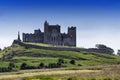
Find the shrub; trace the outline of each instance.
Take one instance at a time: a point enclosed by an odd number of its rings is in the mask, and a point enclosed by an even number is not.
[[[49,63],[48,68],[56,68],[56,63]]]
[[[0,67],[0,72],[10,72],[12,70],[6,67],[2,67],[1,69]]]
[[[69,78],[66,80],[78,80],[75,78]]]
[[[91,78],[93,79],[89,79],[92,80],[97,80],[95,78]]]
[[[13,63],[9,63],[8,67],[2,67],[0,68],[0,72],[8,72],[13,71],[13,69],[15,66],[15,64]]]
[[[109,54],[113,54],[114,52],[115,51],[111,48],[106,46],[107,45],[100,44],[96,44],[96,48],[99,49],[100,52]]]
[[[33,66],[29,66],[27,65],[25,69],[37,69],[37,67]]]
[[[71,60],[70,63],[74,65],[75,65],[75,60]]]
[[[38,67],[40,68],[44,68],[45,67],[44,63],[40,63]]]
[[[13,63],[9,63],[8,67],[8,71],[13,71],[13,68],[15,68],[15,64]]]
[[[120,62],[117,62],[117,64],[120,64]]]
[[[78,66],[83,66],[80,64],[78,64]]]
[[[57,63],[49,63],[47,68],[56,68],[61,67],[61,64]]]
[[[61,67],[62,64],[59,62],[57,63],[57,67]]]
[[[34,66],[30,66],[25,63],[22,63],[20,67],[20,69],[37,69],[39,67]]]
[[[20,67],[20,69],[26,69],[27,68],[27,64],[26,63],[22,63]]]
[[[114,79],[108,78],[103,79],[106,80],[112,80]]]
[[[64,63],[64,59],[60,58],[58,59],[58,63]]]
[[[13,63],[9,63],[9,67],[14,68],[15,66],[15,64]]]

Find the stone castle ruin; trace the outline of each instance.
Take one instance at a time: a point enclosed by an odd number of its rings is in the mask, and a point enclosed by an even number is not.
[[[76,46],[76,27],[68,27],[68,32],[66,33],[61,33],[61,26],[59,25],[48,25],[50,24],[46,21],[45,20],[44,27],[44,32],[40,32],[42,31],[40,29],[36,30],[34,30],[34,33],[23,33],[23,42],[31,42],[42,43],[55,45],[66,46]]]

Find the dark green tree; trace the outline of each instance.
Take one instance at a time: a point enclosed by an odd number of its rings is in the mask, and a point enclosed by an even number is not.
[[[9,63],[9,67],[15,68],[13,67],[15,67],[15,64],[13,63]]]
[[[71,60],[70,63],[74,65],[75,65],[75,60]]]
[[[48,68],[57,68],[58,67],[56,63],[49,63]]]
[[[59,58],[58,61],[58,63],[62,63],[60,64],[64,63],[64,59],[63,58]]]
[[[15,64],[10,62],[8,66],[8,70],[11,71],[12,71],[15,66]]]
[[[39,65],[39,68],[44,68],[45,67],[44,63],[41,62]]]
[[[27,68],[27,64],[26,63],[22,63],[20,69],[26,69]]]
[[[114,52],[115,51],[111,48],[106,46],[107,45],[100,44],[96,44],[96,48],[100,50],[100,51],[105,53],[108,54],[113,54]]]

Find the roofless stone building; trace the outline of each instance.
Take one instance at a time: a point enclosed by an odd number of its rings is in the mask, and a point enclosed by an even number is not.
[[[68,27],[68,32],[66,33],[61,33],[61,26],[59,25],[48,25],[50,24],[46,21],[45,20],[44,27],[44,32],[40,32],[42,31],[40,29],[36,30],[34,30],[34,33],[23,33],[23,42],[30,42],[43,43],[55,45],[66,46],[76,46],[76,27],[71,26],[73,27]]]

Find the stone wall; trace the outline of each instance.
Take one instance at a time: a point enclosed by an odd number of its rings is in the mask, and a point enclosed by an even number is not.
[[[87,49],[85,48],[74,48],[70,47],[72,48],[60,47],[51,47],[39,46],[30,44],[26,44],[17,40],[14,40],[13,44],[18,44],[25,47],[26,48],[33,48],[40,49],[51,50],[64,51],[74,51],[81,52],[79,51],[91,52],[104,53],[108,52],[107,51],[102,49],[92,48]]]

